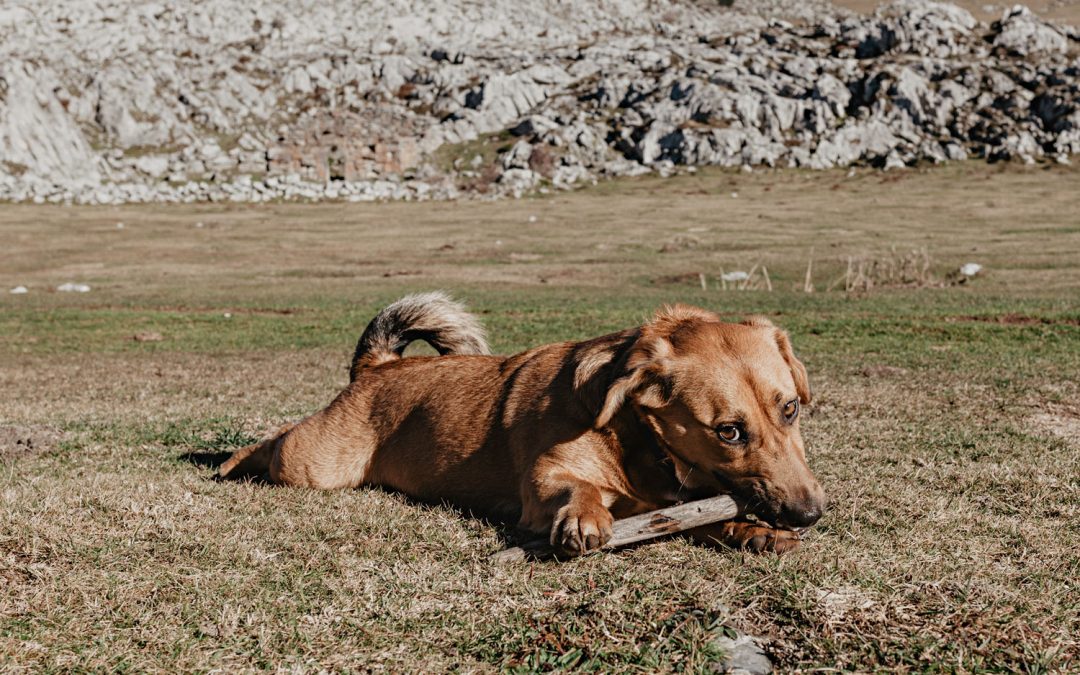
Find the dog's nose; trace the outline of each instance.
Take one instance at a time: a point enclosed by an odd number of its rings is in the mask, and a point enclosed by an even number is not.
[[[791,527],[800,528],[812,526],[820,519],[823,511],[822,504],[815,502],[802,504],[786,507],[782,511],[780,520],[782,523]]]

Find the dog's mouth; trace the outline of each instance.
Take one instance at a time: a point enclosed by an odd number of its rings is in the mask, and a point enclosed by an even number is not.
[[[758,521],[775,529],[781,529],[801,533],[808,529],[804,527],[795,527],[782,522],[780,515],[780,510],[766,494],[763,485],[758,481],[754,481],[749,488],[740,486],[718,471],[713,471],[712,474],[724,493],[731,495],[739,505],[742,516]]]
[[[740,517],[755,520],[772,528],[794,532],[800,535],[809,528],[793,526],[783,522],[780,516],[781,510],[776,499],[770,496],[762,479],[754,479],[742,484],[717,470],[705,471],[706,476],[711,475],[717,485],[716,494],[728,494],[739,504]],[[694,469],[699,469],[697,465],[682,459],[679,455],[670,448],[662,445],[667,450],[667,454]],[[714,489],[704,485],[700,488],[702,496],[707,496]]]
[[[739,517],[758,522],[774,529],[793,532],[800,538],[811,528],[792,526],[774,518],[769,518],[752,511],[747,511]]]

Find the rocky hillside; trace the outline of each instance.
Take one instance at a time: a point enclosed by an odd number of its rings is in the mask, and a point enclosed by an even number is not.
[[[1080,34],[1075,28],[1047,23],[1020,7],[988,25],[953,4],[900,0],[864,17],[813,1],[617,0],[571,3],[554,0],[514,0],[356,3],[351,0],[204,0],[39,0],[0,4],[0,199],[97,203],[140,201],[429,198],[471,194],[498,195],[564,187],[605,177],[706,165],[831,167],[855,164],[888,167],[968,158],[1066,161],[1080,150]]]

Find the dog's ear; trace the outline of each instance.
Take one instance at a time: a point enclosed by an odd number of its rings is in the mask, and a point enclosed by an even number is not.
[[[775,340],[783,358],[789,367],[793,378],[797,393],[802,403],[811,403],[812,396],[806,368],[795,355],[788,334],[781,329],[776,327],[768,318],[760,316],[753,316],[744,321],[745,325],[767,328],[774,330]]]
[[[811,402],[812,397],[806,368],[795,355],[788,334],[783,330],[775,328],[775,337],[777,344],[784,359],[790,368],[797,392],[802,403],[806,404]]]
[[[573,389],[589,418],[594,420],[603,407],[608,389],[620,370],[624,366],[627,355],[640,336],[640,330],[627,330],[616,336],[600,338],[579,346],[573,357]]]
[[[672,389],[672,379],[669,372],[670,367],[669,358],[672,352],[671,344],[663,337],[637,341],[627,357],[623,374],[608,387],[602,408],[596,418],[594,426],[600,428],[607,425],[627,400],[632,400],[642,407],[653,408],[662,406],[670,400]]]

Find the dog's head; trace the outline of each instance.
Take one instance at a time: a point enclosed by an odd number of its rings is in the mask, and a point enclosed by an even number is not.
[[[597,426],[605,426],[623,405],[632,405],[638,417],[652,429],[661,447],[670,456],[679,480],[688,488],[732,494],[745,501],[748,511],[777,526],[795,528],[810,526],[820,518],[825,506],[825,494],[807,464],[799,425],[800,407],[812,399],[805,368],[795,356],[786,333],[760,317],[741,324],[722,323],[717,315],[692,307],[678,306],[664,309],[641,330],[626,352],[597,418]]]

